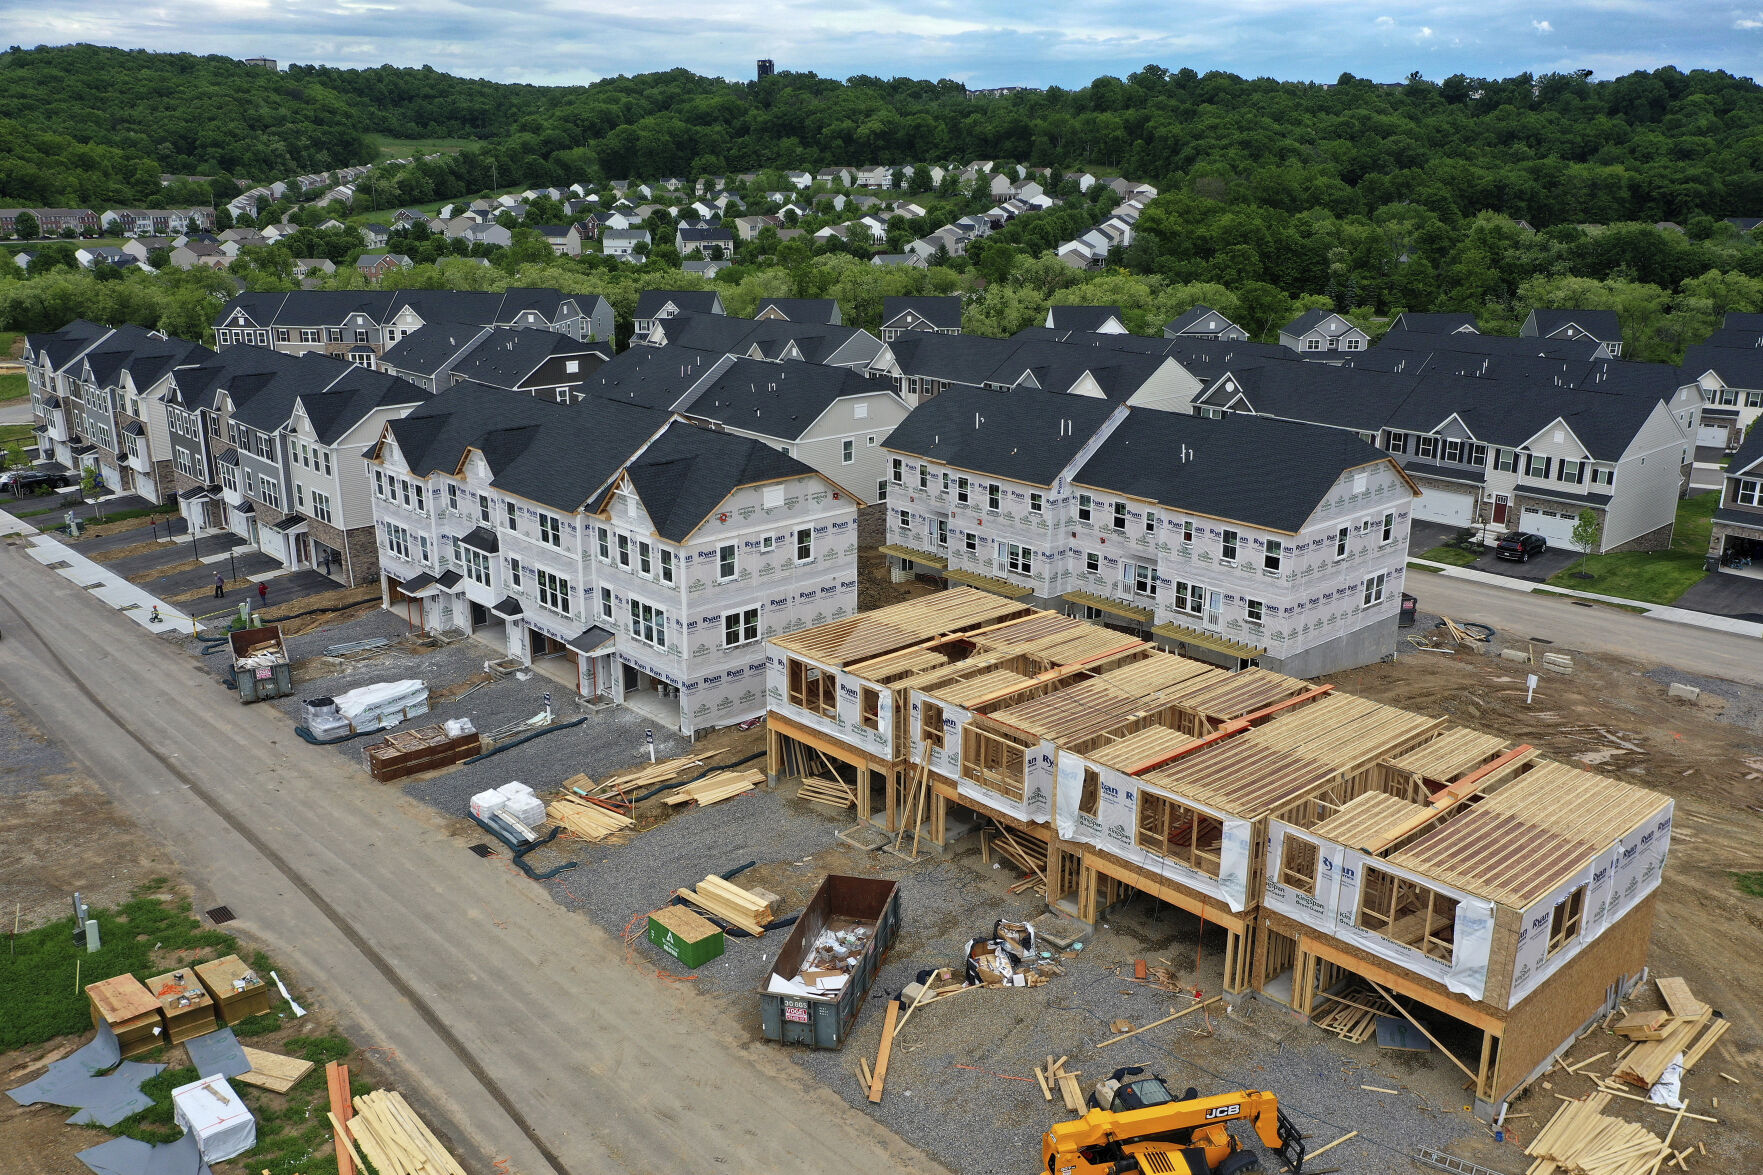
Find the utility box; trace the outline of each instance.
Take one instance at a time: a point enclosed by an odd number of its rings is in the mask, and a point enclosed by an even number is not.
[[[682,906],[667,906],[650,914],[648,920],[648,937],[650,942],[692,969],[725,953],[725,936],[723,931],[708,920]]]
[[[763,1035],[768,1039],[826,1049],[841,1048],[889,947],[898,934],[901,915],[898,883],[889,880],[842,875],[827,875],[805,907],[759,991]],[[773,988],[795,984],[801,968],[823,931],[852,933],[862,927],[866,941],[841,990],[831,994],[802,990],[780,991]]]
[[[233,675],[241,704],[292,695],[291,667],[279,625],[272,625],[236,630],[228,634],[233,658]]]

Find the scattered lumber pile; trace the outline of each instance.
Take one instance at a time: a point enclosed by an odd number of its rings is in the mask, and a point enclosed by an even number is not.
[[[348,1068],[335,1060],[326,1064],[326,1074],[329,1109],[327,1116],[333,1128],[335,1153],[339,1175],[355,1175],[358,1168],[365,1173],[366,1168],[354,1146],[345,1125],[353,1115]]]
[[[1034,1067],[1034,1074],[1046,1101],[1053,1101],[1054,1090],[1058,1092],[1068,1111],[1080,1115],[1085,1113],[1084,1095],[1077,1079],[1081,1071],[1066,1071],[1064,1067],[1068,1058],[1063,1056],[1056,1059],[1048,1055],[1045,1065]]]
[[[842,809],[854,806],[858,799],[849,786],[841,781],[815,777],[806,777],[802,782],[797,793],[798,798]]]
[[[354,1098],[355,1116],[348,1122],[347,1129],[352,1142],[381,1175],[465,1175],[463,1168],[455,1161],[399,1093],[381,1090]]]
[[[1327,1005],[1312,1017],[1313,1023],[1352,1044],[1364,1043],[1375,1035],[1379,1017],[1396,1017],[1399,1011],[1379,994],[1363,984],[1353,984],[1340,994],[1322,993],[1321,997]]]
[[[1197,1002],[1182,1010],[1171,1009],[1171,1014],[1143,1026],[1127,1030],[1099,1042],[1095,1045],[1098,1049],[1138,1035],[1149,1030],[1185,1017],[1193,1013],[1213,1006],[1222,1002],[1223,996],[1215,996]]]
[[[593,801],[581,799],[566,793],[547,806],[547,814],[551,820],[584,840],[597,841],[634,826],[634,821],[627,816]]]
[[[1614,1068],[1613,1079],[1645,1090],[1656,1084],[1678,1054],[1683,1054],[1683,1069],[1688,1072],[1729,1028],[1729,1021],[1715,1016],[1712,1008],[1694,997],[1685,981],[1679,977],[1659,978],[1656,983],[1669,1011],[1628,1015],[1616,1028],[1617,1032],[1636,1042]]]
[[[314,1067],[314,1062],[255,1049],[249,1046],[241,1046],[246,1059],[252,1066],[251,1070],[232,1079],[278,1093],[286,1093]]]
[[[1488,638],[1484,635],[1469,630],[1457,624],[1449,616],[1440,615],[1441,626],[1445,628],[1453,641],[1459,644],[1465,644],[1486,643]]]
[[[756,937],[764,934],[765,926],[776,917],[772,901],[735,885],[718,876],[712,875],[707,877],[694,888],[682,888],[676,892],[678,897],[709,914]]]
[[[1685,1114],[1680,1110],[1664,1140],[1642,1126],[1603,1114],[1612,1097],[1606,1093],[1596,1093],[1578,1101],[1563,1099],[1565,1103],[1524,1152],[1535,1159],[1527,1175],[1647,1175],[1658,1172],[1667,1161],[1682,1165],[1670,1144]]]
[[[996,825],[982,834],[982,857],[987,859],[993,850],[1016,866],[1027,876],[1008,889],[1012,893],[1019,893],[1035,887],[1044,892],[1046,883],[1047,849],[1045,844],[1025,835],[1016,834],[1003,825]]]
[[[671,806],[692,802],[703,807],[751,790],[766,777],[763,772],[750,770],[746,771],[721,771],[667,794],[663,802]]]
[[[689,770],[702,766],[702,760],[688,757],[677,757],[652,764],[645,764],[615,772],[605,777],[597,784],[586,775],[577,775],[563,782],[564,789],[578,791],[591,798],[604,798],[614,795],[624,797],[630,792],[644,790],[673,780]]]

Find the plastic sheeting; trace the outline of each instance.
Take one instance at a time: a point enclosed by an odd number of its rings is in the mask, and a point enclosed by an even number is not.
[[[203,1160],[210,1163],[224,1161],[250,1150],[256,1142],[255,1120],[239,1094],[222,1077],[210,1077],[172,1090],[175,1121],[195,1138]]]
[[[340,716],[349,720],[356,731],[372,730],[399,724],[407,718],[426,713],[428,708],[428,689],[424,680],[409,679],[360,687],[333,698]]]
[[[77,1153],[76,1157],[96,1175],[213,1175],[203,1160],[195,1138],[187,1133],[175,1143],[154,1145],[130,1138],[118,1138]]]
[[[193,1064],[202,1077],[219,1076],[227,1078],[235,1077],[250,1071],[251,1065],[231,1028],[224,1027],[214,1032],[189,1039],[183,1042]]]

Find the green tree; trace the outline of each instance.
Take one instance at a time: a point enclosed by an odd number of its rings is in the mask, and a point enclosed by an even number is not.
[[[1600,516],[1591,508],[1584,508],[1578,513],[1570,538],[1574,546],[1587,556],[1596,552],[1601,542],[1602,526]]]
[[[15,235],[22,240],[31,240],[37,238],[40,233],[40,228],[37,218],[29,209],[18,211],[15,221]]]

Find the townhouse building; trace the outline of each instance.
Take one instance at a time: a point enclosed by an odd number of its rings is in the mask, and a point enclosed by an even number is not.
[[[1348,433],[1276,421],[1216,420],[1053,393],[959,391],[916,408],[885,446],[891,457],[887,544],[883,548],[896,579],[916,574],[961,583],[1115,626],[1234,670],[1255,663],[1303,677],[1375,662],[1393,650],[1416,486],[1390,457]]]
[[[1369,337],[1366,332],[1342,316],[1333,312],[1319,309],[1307,311],[1280,328],[1279,341],[1281,345],[1307,355],[1345,353],[1363,351],[1369,344]]]
[[[716,315],[726,314],[719,294],[714,291],[685,291],[651,290],[640,294],[633,315],[633,343],[649,342],[658,325],[681,314]]]
[[[1763,430],[1753,429],[1749,437],[1734,455],[1725,470],[1720,491],[1721,498],[1714,513],[1706,569],[1763,579]]]
[[[1196,306],[1165,325],[1163,332],[1164,338],[1206,340],[1247,341],[1249,337],[1247,332],[1213,309],[1202,304]]]
[[[881,328],[881,341],[886,344],[912,331],[957,335],[962,333],[961,300],[959,296],[885,296],[883,306]]]
[[[319,353],[372,365],[390,346],[432,322],[556,331],[578,340],[611,342],[615,336],[611,305],[598,295],[566,295],[554,289],[516,289],[498,292],[442,290],[360,291],[303,291],[242,294],[230,301],[213,322],[218,347],[253,344],[289,354]]]
[[[134,236],[171,236],[190,231],[213,231],[215,227],[215,214],[212,208],[193,207],[181,209],[114,209],[104,212],[98,221],[103,230],[113,235]]]
[[[687,312],[654,322],[646,341],[653,347],[683,347],[762,359],[815,363],[869,373],[882,346],[874,336],[859,328],[769,317],[751,320],[722,315]]]
[[[763,639],[856,611],[856,508],[850,497],[800,461],[758,441],[706,428],[668,412],[599,398],[567,406],[512,392],[461,383],[386,426],[368,453],[387,605],[428,630],[464,630],[587,695],[628,703],[689,734],[744,720],[764,712]]]
[[[98,214],[89,209],[43,208],[2,208],[0,212],[0,234],[8,237],[17,236],[17,217],[22,212],[29,211],[38,223],[38,235],[44,238],[58,236],[69,230],[79,235],[96,235],[102,226]]]
[[[1619,319],[1615,311],[1574,309],[1539,309],[1531,310],[1520,330],[1520,337],[1575,340],[1590,337],[1608,346],[1612,357],[1620,358],[1622,349],[1622,335]]]

